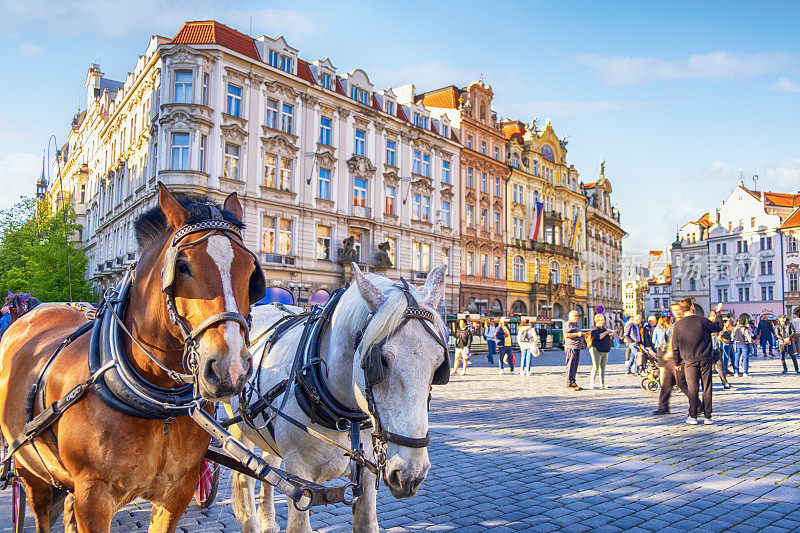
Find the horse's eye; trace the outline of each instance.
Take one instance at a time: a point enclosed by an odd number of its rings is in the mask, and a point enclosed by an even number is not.
[[[381,363],[384,368],[387,369],[389,368],[389,363],[388,359],[385,354],[384,356],[382,353],[381,358]]]
[[[177,268],[180,273],[187,276],[191,274],[191,272],[188,264],[184,261],[178,261],[177,264]]]

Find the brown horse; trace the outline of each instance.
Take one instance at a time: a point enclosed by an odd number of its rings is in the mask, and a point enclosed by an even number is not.
[[[251,276],[262,276],[254,259],[235,233],[215,229],[174,237],[177,230],[209,219],[213,213],[240,229],[243,211],[235,193],[227,197],[221,210],[204,200],[175,198],[160,184],[159,206],[139,217],[135,229],[141,257],[135,269],[126,313],[121,319],[133,336],[161,363],[174,372],[185,372],[183,335],[178,322],[191,329],[199,327],[194,361],[196,388],[207,400],[220,400],[239,393],[253,371],[246,343],[246,321],[224,318],[208,327],[202,324],[210,317],[236,314],[247,317],[253,296]],[[139,496],[153,503],[150,531],[173,532],[197,487],[199,468],[210,438],[193,420],[184,416],[169,421],[125,415],[107,406],[93,387],[83,398],[65,412],[52,428],[18,450],[14,459],[36,521],[37,532],[47,532],[55,486],[71,493],[65,505],[64,520],[66,531],[109,531],[112,516],[123,506]],[[26,422],[26,398],[46,362],[64,339],[86,321],[83,310],[64,305],[42,305],[23,316],[8,329],[0,344],[0,425],[7,443],[20,435]],[[91,374],[86,360],[91,338],[87,333],[59,352],[46,381],[46,405],[56,401]],[[176,388],[175,380],[126,335],[124,342],[125,353],[133,368],[153,386]],[[174,262],[174,279],[171,288],[178,320],[171,320],[161,276],[165,260]],[[174,238],[182,239],[177,257],[167,253]]]

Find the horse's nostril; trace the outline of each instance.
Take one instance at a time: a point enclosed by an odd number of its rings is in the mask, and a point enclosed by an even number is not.
[[[400,473],[398,469],[394,469],[387,474],[387,482],[391,485],[399,488],[401,485]]]

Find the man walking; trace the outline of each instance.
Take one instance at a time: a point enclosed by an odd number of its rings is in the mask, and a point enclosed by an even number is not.
[[[631,374],[631,368],[634,364],[642,348],[642,340],[640,328],[642,320],[642,316],[637,314],[637,315],[627,322],[624,332],[624,336],[627,347],[630,352],[630,359],[626,358],[626,373]],[[636,373],[638,376],[638,366]]]
[[[791,357],[794,367],[796,373],[800,374],[796,355],[794,349],[794,344],[792,341],[793,333],[793,329],[790,323],[787,322],[785,314],[779,317],[779,322],[776,331],[778,339],[778,345],[781,358],[781,362],[783,367],[783,374],[788,374],[786,359],[787,354]]]
[[[683,372],[676,369],[674,358],[672,351],[672,337],[674,330],[674,324],[665,332],[666,336],[665,345],[658,347],[658,358],[661,369],[660,375],[661,381],[661,387],[659,393],[659,400],[657,410],[653,411],[653,415],[665,415],[670,413],[670,400],[674,386],[678,386],[682,393],[688,397],[686,382]],[[671,303],[671,310],[676,322],[680,320],[683,316],[683,312],[679,303]]]
[[[769,346],[769,356],[774,357],[773,348],[774,350],[773,338],[775,331],[773,324],[762,315],[757,326],[757,333],[760,341],[760,345],[762,349],[762,353],[765,358],[767,357],[767,346]]]
[[[693,303],[690,298],[685,298],[679,302],[680,308],[684,315],[682,319],[677,321],[673,329],[672,350],[677,370],[683,370],[686,379],[689,402],[689,415],[686,420],[687,424],[698,424],[697,418],[700,406],[699,391],[699,384],[702,379],[703,393],[703,398],[702,402],[705,420],[705,424],[712,424],[712,368],[714,363],[711,333],[722,331],[722,325],[719,321],[713,322],[707,318],[695,315]],[[717,317],[723,303],[719,303],[715,309]]]
[[[564,339],[566,362],[567,389],[575,391],[581,390],[576,381],[576,377],[581,348],[584,341],[584,335],[578,324],[579,317],[578,312],[574,310],[569,312],[568,321],[564,326]]]
[[[497,328],[494,317],[489,322],[489,323],[484,332],[484,337],[487,343],[487,359],[489,364],[494,364],[494,356],[497,351],[497,338],[496,340]]]
[[[539,331],[539,338],[541,345],[541,351],[544,351],[546,347],[547,338],[548,334],[548,330],[547,326],[543,324],[540,328]]]
[[[794,354],[800,354],[800,306],[794,310],[793,314],[793,318],[791,320],[791,325],[793,329],[793,334]]]

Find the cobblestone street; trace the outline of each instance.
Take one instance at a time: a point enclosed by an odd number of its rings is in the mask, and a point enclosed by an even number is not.
[[[549,351],[537,360],[534,376],[502,375],[486,365],[484,356],[466,376],[455,376],[448,386],[435,388],[431,414],[431,472],[415,499],[395,501],[383,487],[379,496],[379,521],[387,531],[641,531],[794,531],[800,529],[800,457],[798,416],[800,375],[780,375],[780,360],[758,358],[751,366],[751,379],[733,378],[731,391],[714,390],[715,426],[689,426],[684,423],[687,403],[685,397],[674,395],[671,416],[653,417],[657,396],[643,391],[634,377],[623,375],[623,351],[612,352],[608,390],[569,391],[564,389],[563,352]],[[239,531],[230,503],[230,473],[225,471],[216,503],[205,511],[190,507],[180,525],[183,531]],[[321,532],[350,530],[349,509],[340,505],[312,513],[312,526]],[[146,530],[150,513],[147,504],[132,504],[118,514],[112,531]],[[2,494],[2,523],[5,530],[10,528],[8,491]],[[586,386],[589,356],[583,351],[578,384]],[[286,498],[277,497],[280,527],[285,527]]]

